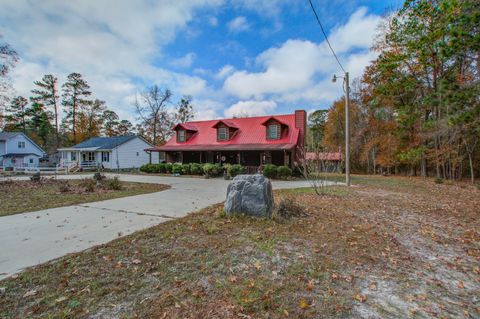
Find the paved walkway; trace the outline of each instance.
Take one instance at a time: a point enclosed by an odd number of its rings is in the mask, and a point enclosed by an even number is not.
[[[120,179],[124,181],[167,184],[172,185],[170,189],[159,192],[70,206],[0,217],[0,279],[7,277],[25,268],[57,258],[69,253],[77,252],[112,240],[139,230],[147,228],[172,219],[185,216],[189,213],[225,200],[228,181],[221,179],[212,179],[135,175],[120,174]],[[305,187],[310,185],[305,181],[276,181],[272,183],[275,189]],[[69,179],[84,178],[89,175],[76,175],[58,176]]]

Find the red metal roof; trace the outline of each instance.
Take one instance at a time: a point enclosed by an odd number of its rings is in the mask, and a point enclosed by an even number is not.
[[[198,131],[196,127],[195,126],[188,123],[180,123],[176,125],[173,128],[174,130],[179,127],[180,127],[186,130],[191,131]]]
[[[342,157],[342,153],[340,152],[321,152],[317,153],[313,152],[308,152],[304,155],[307,160],[318,160],[337,161],[341,161]]]
[[[176,142],[176,134],[164,145],[148,149],[146,150],[153,151],[216,150],[272,150],[277,149],[282,150],[294,148],[297,144],[299,137],[299,129],[295,127],[295,114],[289,114],[287,115],[265,116],[242,118],[236,118],[221,120],[224,123],[228,123],[228,126],[237,128],[236,133],[227,141],[217,141],[217,131],[214,126],[218,124],[219,120],[198,121],[192,121],[185,124],[196,128],[197,132],[192,135],[186,142]],[[263,124],[265,121],[273,118],[287,126],[280,139],[274,140],[267,139],[266,128]]]

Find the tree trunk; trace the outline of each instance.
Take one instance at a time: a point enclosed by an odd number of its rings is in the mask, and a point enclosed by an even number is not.
[[[468,152],[469,163],[470,169],[471,182],[473,185],[475,181],[474,170],[472,156],[471,152]]]

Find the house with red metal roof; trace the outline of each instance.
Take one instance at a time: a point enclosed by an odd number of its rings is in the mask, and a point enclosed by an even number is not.
[[[301,153],[304,148],[306,129],[306,111],[298,110],[291,114],[237,118],[180,123],[173,127],[174,133],[170,140],[164,145],[146,149],[147,152],[157,153],[161,162],[200,163],[238,164],[245,166],[257,168],[265,164],[285,165],[293,168],[299,162]]]

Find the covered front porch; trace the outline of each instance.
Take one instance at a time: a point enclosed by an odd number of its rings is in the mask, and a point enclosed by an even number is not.
[[[231,164],[239,164],[248,168],[248,172],[252,169],[257,170],[263,165],[272,164],[279,166],[284,166],[293,167],[293,155],[291,150],[243,150],[239,151],[227,150],[214,150],[212,151],[168,151],[160,152],[160,158],[163,162],[188,164],[193,163]]]
[[[98,148],[83,148],[79,149],[73,148],[62,148],[64,149],[59,149],[61,158],[60,165],[66,166],[71,165],[76,165],[80,168],[98,168],[96,167],[110,168],[111,165],[112,151],[108,150],[98,150]]]

